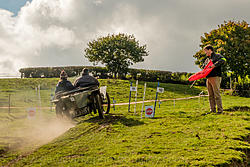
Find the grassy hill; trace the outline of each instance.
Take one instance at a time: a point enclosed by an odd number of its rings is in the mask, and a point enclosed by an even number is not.
[[[21,150],[9,150],[3,137],[0,136],[0,166],[4,165],[15,166],[215,166],[245,166],[249,165],[248,159],[250,147],[249,141],[250,117],[249,109],[250,105],[250,99],[240,97],[230,96],[223,94],[222,98],[225,111],[222,115],[211,114],[207,114],[209,106],[207,97],[186,100],[174,101],[166,101],[162,102],[161,107],[157,106],[155,118],[151,119],[145,118],[141,119],[141,104],[137,104],[136,114],[134,116],[134,105],[131,106],[131,113],[128,113],[128,105],[118,106],[111,110],[111,114],[106,116],[106,119],[101,120],[96,116],[87,116],[75,120],[74,127],[47,144],[42,146],[34,147],[35,142]],[[41,105],[45,107],[50,105],[49,101],[52,90],[56,85],[57,79],[0,79],[1,97],[5,103],[0,102],[0,106],[5,106],[7,95],[10,93],[14,100],[11,106],[20,106],[27,107],[31,105],[39,105],[35,99],[37,99],[34,89],[39,83],[41,86]],[[207,89],[203,87],[197,87],[190,89],[187,85],[161,84],[160,86],[165,88],[165,92],[159,95],[159,99],[172,99],[182,97],[196,96],[202,91]],[[110,96],[115,98],[118,103],[123,102],[128,102],[129,90],[129,81],[115,80],[100,80],[101,85],[107,85]],[[0,109],[0,118],[10,125],[7,127],[12,131],[5,134],[5,137],[11,135],[17,129],[17,126],[27,126],[26,121],[26,117],[21,117],[13,121],[9,121],[9,116],[6,109]],[[148,83],[147,96],[146,100],[150,100],[155,98],[155,90],[157,83]],[[55,113],[46,108],[41,110],[47,119],[54,120]],[[144,82],[139,82],[138,101],[142,100]],[[22,116],[26,113],[19,109],[12,109],[12,116]],[[153,103],[146,103],[146,105],[153,105]],[[0,122],[0,129],[4,127]],[[133,97],[132,101],[134,101],[134,92]]]

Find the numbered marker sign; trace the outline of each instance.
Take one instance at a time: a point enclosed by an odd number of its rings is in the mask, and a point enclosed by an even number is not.
[[[130,90],[131,91],[136,91],[138,89],[136,87],[132,87],[131,85]]]
[[[154,117],[153,110],[153,106],[145,106],[145,117]]]
[[[104,95],[104,99],[106,99],[106,94],[107,86],[104,86],[100,87],[100,93]]]
[[[158,87],[157,88],[157,92],[162,93],[164,92],[164,88]]]

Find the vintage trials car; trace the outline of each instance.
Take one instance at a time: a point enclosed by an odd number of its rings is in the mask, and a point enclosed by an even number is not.
[[[110,110],[110,99],[105,87],[101,87],[100,89],[96,86],[88,86],[90,87],[79,88],[71,91],[65,92],[60,93],[60,92],[57,93],[52,101],[56,106],[56,113],[57,117],[62,118],[66,118],[71,119],[89,114],[93,112],[96,114],[98,112],[100,118],[104,118],[104,114],[108,114]]]

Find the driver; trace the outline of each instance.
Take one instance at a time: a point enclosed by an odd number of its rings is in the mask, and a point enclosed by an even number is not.
[[[80,87],[85,87],[93,85],[99,86],[99,83],[97,79],[89,75],[89,70],[86,68],[85,67],[82,71],[82,76],[76,79],[74,83],[74,86],[75,88]]]

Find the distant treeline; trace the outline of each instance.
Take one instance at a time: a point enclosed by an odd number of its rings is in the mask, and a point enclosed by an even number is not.
[[[105,67],[101,67],[85,66],[69,66],[65,67],[36,67],[26,68],[22,68],[18,71],[21,73],[21,78],[59,78],[61,71],[64,70],[68,75],[68,77],[72,77],[80,75],[81,72],[83,68],[88,68],[91,72],[96,73],[101,73],[102,76],[106,76],[104,75],[107,74],[107,71]]]
[[[24,78],[59,78],[61,70],[65,70],[69,77],[72,77],[81,75],[81,72],[83,68],[88,68],[95,77],[97,77],[97,76],[101,79],[114,78],[114,77],[113,73],[108,71],[105,67],[87,66],[69,66],[65,67],[44,67],[26,68],[22,68],[18,71],[21,73],[21,77]],[[136,79],[144,81],[154,82],[155,81],[159,78],[160,82],[179,83],[186,84],[191,83],[187,81],[188,79],[193,73],[181,72],[175,72],[165,71],[155,70],[135,69],[131,69],[133,68],[129,69],[127,74],[125,74],[122,76],[117,76],[121,79]]]
[[[83,68],[88,68],[93,75],[94,76],[103,79],[114,78],[114,74],[109,71],[104,67],[88,66],[69,66],[65,67],[43,67],[27,68],[23,68],[19,70],[22,78],[59,78],[61,70],[65,70],[69,77],[80,76]],[[121,79],[137,79],[141,81],[154,82],[159,78],[159,81],[165,83],[188,84],[192,84],[187,79],[194,73],[180,72],[175,72],[155,70],[135,69],[128,69],[128,73],[121,76],[117,76]],[[227,89],[231,88],[235,90],[239,90],[241,95],[249,97],[249,78],[247,77],[243,80],[239,78],[235,81],[227,76],[223,76],[223,79],[221,85],[222,88]],[[205,85],[205,79],[196,81],[196,85]]]

